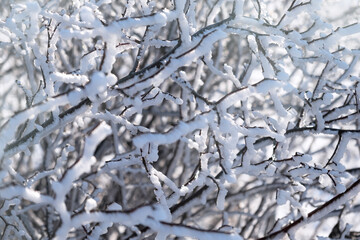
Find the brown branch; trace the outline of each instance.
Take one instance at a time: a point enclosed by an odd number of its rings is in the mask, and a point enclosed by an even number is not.
[[[325,215],[336,209],[336,207],[340,206],[348,201],[358,193],[360,189],[360,179],[359,179],[351,185],[346,191],[334,197],[330,200],[325,203],[321,206],[312,211],[308,214],[308,218],[301,217],[277,231],[267,235],[261,238],[258,238],[258,240],[272,239],[280,235],[283,235],[287,233],[291,230],[299,226],[300,225],[308,223],[317,220],[316,215]],[[330,205],[332,205],[338,203],[336,202],[341,202],[335,207]],[[327,208],[331,209],[329,210],[325,209]]]

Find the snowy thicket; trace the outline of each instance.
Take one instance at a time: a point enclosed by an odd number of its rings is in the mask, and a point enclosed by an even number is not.
[[[337,239],[355,238],[360,235],[360,195],[360,107],[360,6],[357,0],[156,0],[25,1],[15,4],[11,1],[1,0],[0,13],[0,239],[163,239],[184,238],[207,239]]]

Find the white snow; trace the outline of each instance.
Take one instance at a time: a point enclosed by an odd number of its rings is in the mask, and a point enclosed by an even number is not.
[[[97,201],[96,203],[95,199],[91,198],[88,198],[86,201],[85,206],[85,210],[86,212],[90,212],[92,210],[97,207]]]
[[[93,23],[95,19],[95,17],[93,13],[93,11],[90,7],[86,6],[82,6],[84,7],[81,7],[79,14],[80,12],[80,19],[85,22],[89,23]]]
[[[85,89],[86,93],[90,100],[95,101],[100,95],[101,94],[105,92],[107,88],[107,80],[104,73],[102,72],[95,72],[92,76],[90,81],[85,87]]]
[[[168,144],[174,143],[174,142],[178,140],[183,136],[195,130],[205,128],[207,123],[207,117],[202,115],[191,121],[187,123],[183,122],[179,122],[179,124],[168,132],[163,134],[159,133],[145,133],[141,135],[134,137],[133,142],[136,147],[140,148],[149,143],[153,143],[157,145]]]
[[[76,1],[63,10],[55,1],[40,5],[36,2],[13,3],[0,18],[0,47],[3,53],[0,57],[0,95],[4,100],[0,105],[3,110],[0,119],[0,203],[0,214],[14,238],[27,238],[33,224],[44,220],[33,214],[45,205],[49,212],[48,222],[61,222],[55,233],[54,239],[66,239],[83,230],[89,230],[88,239],[98,239],[103,235],[115,238],[132,231],[140,238],[156,234],[156,238],[243,239],[238,233],[244,231],[247,238],[247,229],[237,229],[230,225],[239,219],[244,220],[249,228],[258,226],[275,214],[276,231],[302,216],[301,221],[288,231],[289,238],[297,239],[296,231],[305,225],[317,235],[329,236],[331,219],[345,203],[345,209],[340,216],[341,228],[350,231],[346,218],[358,203],[359,183],[356,179],[359,155],[356,143],[360,136],[358,107],[360,90],[358,60],[360,55],[358,37],[360,30],[355,5],[349,1],[295,1],[286,5],[276,1],[213,1],[175,0],[163,5],[159,1],[129,0],[120,7],[109,1]],[[46,178],[52,189],[51,196],[43,189]],[[44,236],[42,227],[32,232],[35,237]],[[318,220],[329,226],[327,232],[319,229]],[[253,238],[261,237],[263,233],[254,228]],[[256,210],[260,206],[268,212],[260,216]],[[115,185],[122,194],[118,199],[115,195]],[[337,12],[329,6],[340,6],[344,8]],[[150,228],[142,234],[138,225]],[[48,231],[54,231],[52,224],[47,224]],[[151,205],[143,205],[154,200],[158,203]]]
[[[83,75],[68,74],[56,72],[57,73],[52,73],[50,76],[51,80],[55,83],[55,82],[60,81],[66,83],[76,83],[82,85],[86,84],[89,81],[87,77]]]

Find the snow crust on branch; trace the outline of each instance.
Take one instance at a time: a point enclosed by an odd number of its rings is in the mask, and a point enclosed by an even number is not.
[[[165,239],[187,237],[198,239],[274,239],[287,236],[293,239],[351,239],[359,236],[360,225],[354,220],[359,212],[360,171],[359,164],[360,113],[359,18],[360,7],[353,1],[290,0],[282,1],[237,0],[107,1],[82,0],[78,1],[38,1],[19,3],[3,2],[0,11],[0,234],[2,239],[90,239],[109,238],[134,239]],[[309,231],[297,231],[305,225]]]

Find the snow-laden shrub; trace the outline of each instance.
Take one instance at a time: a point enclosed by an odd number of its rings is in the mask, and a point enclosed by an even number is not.
[[[160,239],[180,237],[203,239],[279,239],[285,236],[295,239],[355,238],[360,230],[358,215],[360,199],[356,196],[360,189],[359,170],[360,102],[360,42],[359,5],[357,1],[283,0],[249,0],[95,1],[26,1],[15,5],[3,0],[0,9],[0,165],[0,234],[2,239]]]

